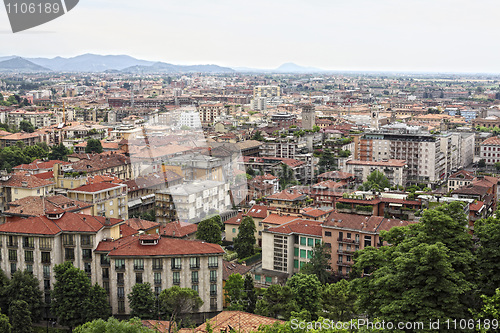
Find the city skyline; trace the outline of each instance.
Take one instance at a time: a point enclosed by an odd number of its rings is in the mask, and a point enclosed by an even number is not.
[[[207,3],[196,0],[188,3],[169,3],[150,0],[146,9],[143,3],[122,0],[118,9],[114,2],[90,0],[79,4],[76,9],[53,21],[25,32],[14,34],[10,31],[5,10],[0,10],[0,44],[9,46],[3,49],[1,56],[18,55],[24,57],[72,57],[83,53],[108,54],[125,54],[136,58],[182,65],[211,64],[228,67],[246,67],[264,69],[273,69],[287,62],[334,71],[363,71],[465,73],[500,73],[500,65],[496,60],[500,47],[493,42],[498,24],[493,16],[500,5],[490,0],[474,2],[445,0],[437,2],[412,0],[402,4],[394,0],[339,2],[316,1],[305,3],[298,1],[275,1],[271,4],[258,1],[251,4],[237,4],[224,0]]]

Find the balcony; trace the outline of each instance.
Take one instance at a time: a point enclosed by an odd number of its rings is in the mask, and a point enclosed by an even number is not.
[[[343,267],[351,267],[353,264],[352,260],[351,262],[349,262],[337,261],[337,265]]]
[[[13,242],[8,241],[7,243],[7,247],[16,248],[18,248],[18,242],[16,241],[11,241]]]
[[[351,255],[354,254],[355,250],[348,250],[342,249],[338,249],[337,252],[339,254],[347,255]]]
[[[198,270],[200,269],[200,265],[198,264],[191,264],[190,267],[190,269],[194,270]],[[209,267],[211,267],[210,264]]]
[[[350,239],[340,238],[340,237],[336,240],[340,243],[349,244],[359,244],[359,240]]]

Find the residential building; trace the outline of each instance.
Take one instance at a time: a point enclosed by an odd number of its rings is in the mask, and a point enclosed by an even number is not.
[[[494,136],[496,137],[490,137],[483,141],[480,145],[480,158],[485,160],[486,165],[493,165],[498,162],[500,162],[500,137]]]
[[[7,209],[7,203],[24,198],[34,196],[39,196],[52,195],[54,191],[54,186],[56,184],[52,181],[39,178],[33,175],[24,175],[12,174],[14,175],[5,174],[0,176],[0,211],[3,211]]]
[[[288,213],[299,214],[301,209],[306,206],[307,200],[308,199],[307,195],[297,190],[288,189],[280,192],[267,197],[266,198],[269,207],[273,208],[280,212],[284,213]]]
[[[205,126],[213,124],[216,119],[220,117],[220,116],[224,111],[224,104],[220,103],[215,103],[217,104],[205,104],[199,105],[197,109],[199,114],[199,118],[201,122],[202,125]]]
[[[280,95],[280,86],[262,85],[260,86],[255,86],[253,90],[253,96],[256,97],[279,97]]]
[[[377,161],[350,160],[346,162],[347,172],[355,175],[357,183],[362,183],[367,181],[368,176],[375,170],[384,174],[392,185],[402,186],[406,186],[408,170],[406,160],[384,159],[383,160]]]
[[[128,209],[127,186],[123,184],[103,183],[96,183],[94,184],[84,185],[67,191],[67,196],[72,199],[92,204],[92,215],[99,216],[104,216],[110,218],[119,218],[124,220],[128,219]]]
[[[471,184],[472,182],[475,178],[474,174],[468,171],[464,170],[460,170],[460,171],[454,173],[448,177],[448,191],[453,191],[467,185]]]

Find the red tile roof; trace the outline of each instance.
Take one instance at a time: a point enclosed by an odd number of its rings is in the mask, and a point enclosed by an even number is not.
[[[6,187],[16,187],[21,188],[21,187],[34,189],[34,188],[50,186],[55,184],[54,182],[49,180],[41,179],[32,175],[19,175],[13,174],[15,175],[11,175],[9,179],[0,183],[4,183],[2,185]]]
[[[197,229],[197,224],[176,221],[168,223],[164,226],[160,227],[160,234],[161,236],[181,238],[196,233]]]
[[[322,235],[322,228],[321,226],[322,222],[303,219],[298,218],[292,221],[283,224],[279,226],[274,227],[267,229],[267,232],[277,233],[284,234],[303,234],[321,237]]]
[[[286,223],[290,221],[299,218],[296,216],[282,215],[274,214],[272,213],[263,220],[262,223],[265,223],[279,225]]]
[[[223,261],[223,280],[226,281],[232,273],[233,274],[239,274],[243,276],[249,272],[252,268],[251,266],[247,266],[236,263],[231,262],[224,260]]]
[[[240,225],[243,218],[243,213],[238,213],[237,215],[225,221],[224,224],[236,225]]]
[[[253,218],[259,218],[263,219],[267,217],[268,213],[267,214],[268,207],[263,205],[253,205],[248,211],[245,215],[247,216],[251,216]]]
[[[117,189],[121,187],[117,184],[109,183],[95,183],[93,184],[83,185],[79,187],[75,188],[69,191],[89,192],[96,192],[115,188]]]
[[[43,197],[35,196],[31,196],[16,200],[9,203],[9,209],[4,212],[5,214],[10,215],[37,216],[43,215],[47,212],[53,212],[57,209],[62,209],[63,211],[76,212],[93,205],[87,203],[71,199],[61,195],[56,195],[54,196]]]
[[[382,230],[388,230],[395,226],[406,226],[415,222],[411,222],[395,219],[389,219],[379,216],[369,216],[354,214],[348,214],[332,212],[325,222],[323,222],[323,226],[349,229],[376,233]]]
[[[485,140],[480,144],[482,145],[500,145],[500,137],[494,136]]]
[[[22,164],[17,166],[12,169],[17,170],[29,170],[52,169],[55,163],[56,164],[67,165],[71,163],[67,162],[66,162],[58,160],[54,160],[44,161],[37,159],[32,162],[33,163],[27,164]]]
[[[285,322],[272,318],[257,315],[240,311],[223,311],[209,321],[211,326],[212,326],[213,332],[227,332],[234,331],[244,333],[256,332],[261,325],[272,325],[276,322],[281,324]],[[194,332],[206,332],[206,322],[196,328]]]
[[[156,222],[141,219],[137,218],[131,218],[127,220],[126,219],[125,224],[132,228],[136,230],[142,230],[146,231],[155,228],[159,227],[160,224]]]
[[[266,198],[266,199],[279,200],[288,201],[305,200],[306,196],[305,194],[296,190],[284,190],[282,191],[274,194],[267,197]]]

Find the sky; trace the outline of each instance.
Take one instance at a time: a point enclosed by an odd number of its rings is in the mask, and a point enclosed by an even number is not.
[[[475,72],[500,73],[500,21],[498,17],[500,1],[494,0],[255,0],[185,0],[181,1],[161,0],[81,0],[75,8],[62,17],[24,32],[12,34],[5,9],[0,7],[0,56],[15,55],[27,57],[70,57],[85,53],[106,54],[125,54],[141,59],[181,64],[214,64],[233,67],[276,68],[285,62],[331,70],[443,72]]]

